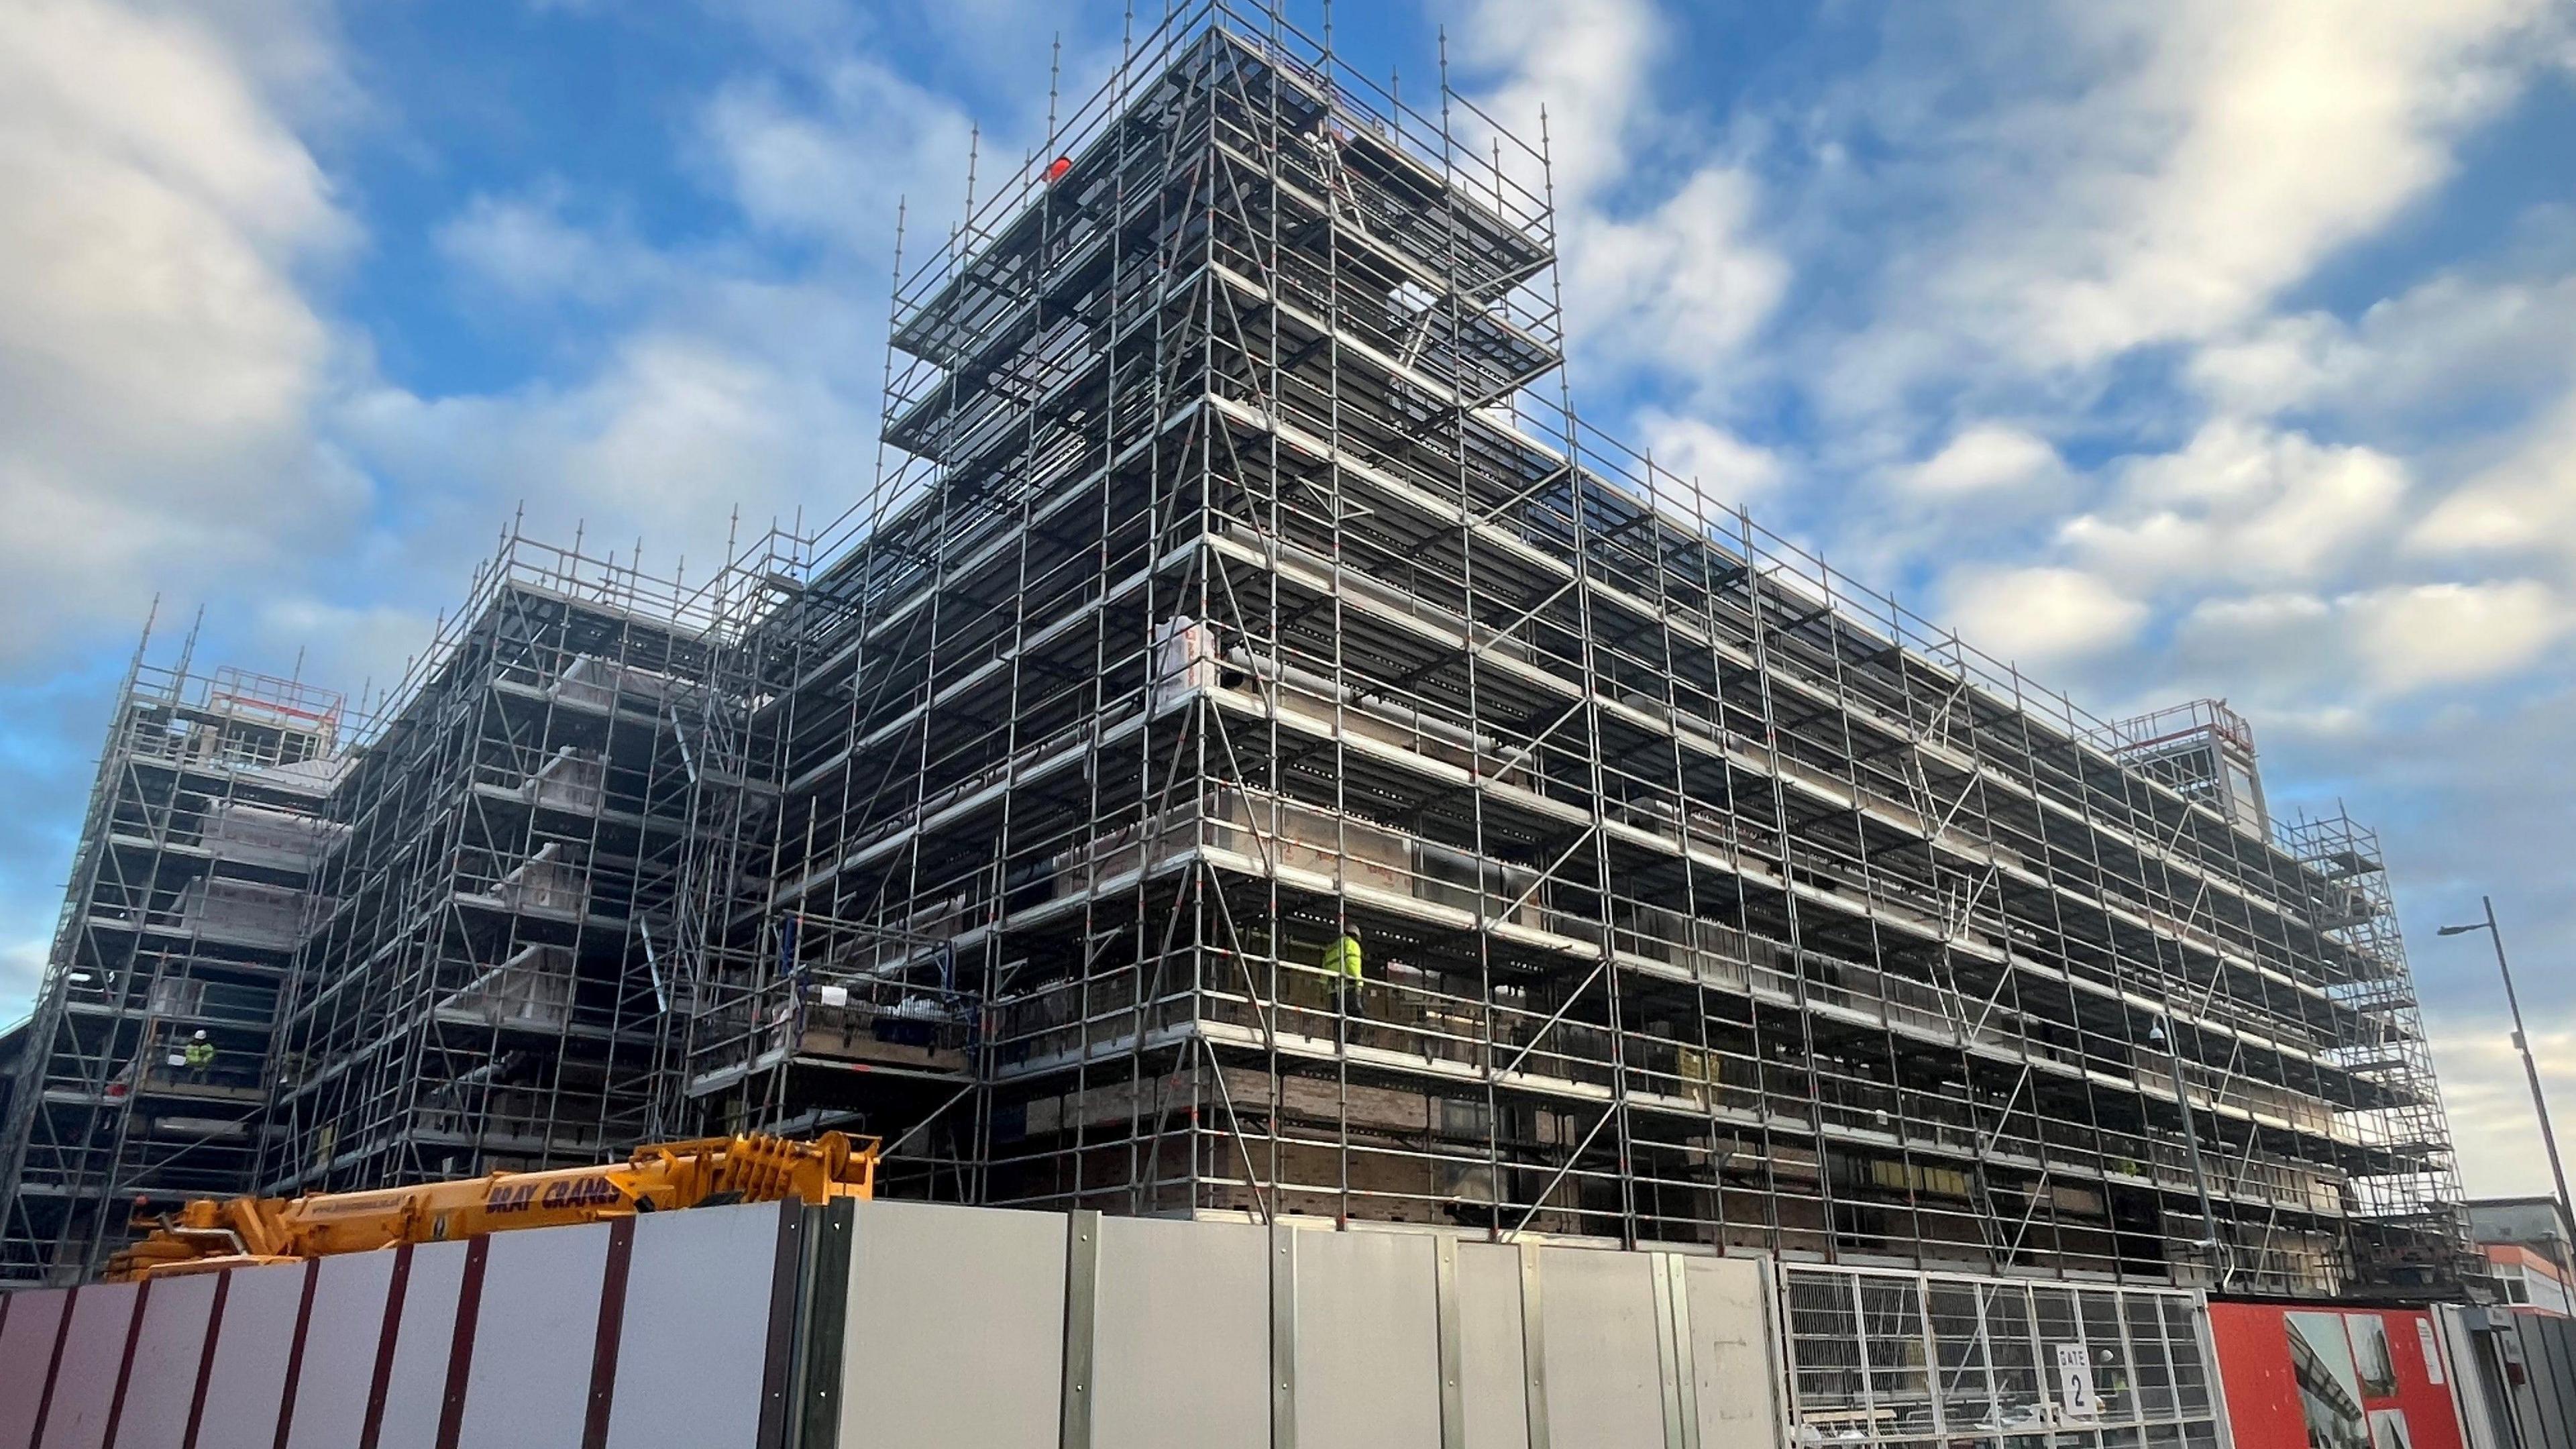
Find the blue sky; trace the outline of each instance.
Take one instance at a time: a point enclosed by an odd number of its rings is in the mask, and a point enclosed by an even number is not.
[[[2554,0],[2035,0],[2023,3],[1442,0],[1341,7],[1336,35],[1352,62],[1427,95],[1444,29],[1458,87],[1524,130],[1549,108],[1578,406],[1708,487],[2106,715],[2221,694],[2255,721],[2276,806],[2341,801],[2385,833],[2473,1191],[2543,1187],[2484,944],[2430,933],[2495,893],[2561,1105],[2576,1112],[2576,762],[2576,24]],[[916,240],[959,214],[969,139],[1013,163],[1042,143],[1051,55],[1085,92],[1119,53],[1118,7],[1019,0],[232,1],[6,0],[0,28],[0,603],[18,623],[0,646],[0,1011],[19,1012],[41,966],[109,692],[157,593],[164,625],[206,609],[201,655],[357,687],[396,676],[515,508],[540,532],[643,540],[648,562],[718,556],[731,520],[841,511],[871,478],[895,203],[908,197]]]

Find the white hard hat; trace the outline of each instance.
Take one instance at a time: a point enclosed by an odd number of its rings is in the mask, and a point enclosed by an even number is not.
[[[201,1041],[207,1039],[207,1034],[204,1029],[199,1029],[193,1032],[193,1039]]]

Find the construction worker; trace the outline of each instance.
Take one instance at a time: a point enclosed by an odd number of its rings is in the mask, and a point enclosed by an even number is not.
[[[1322,965],[1333,981],[1337,1008],[1351,1017],[1366,1017],[1360,989],[1364,980],[1362,946],[1358,932],[1346,925],[1342,932],[1325,950]]]
[[[184,1047],[183,1058],[191,1083],[203,1083],[207,1081],[215,1059],[215,1049],[204,1029],[197,1029]]]
[[[2108,1347],[2098,1351],[2095,1375],[2095,1393],[2103,1401],[2105,1415],[2120,1416],[2127,1412],[2126,1396],[2130,1387],[2128,1377],[2117,1353]]]

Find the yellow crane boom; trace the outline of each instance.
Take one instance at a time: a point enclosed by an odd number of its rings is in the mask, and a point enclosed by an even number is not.
[[[133,1223],[150,1234],[110,1259],[108,1278],[131,1280],[469,1237],[493,1231],[583,1223],[649,1211],[795,1198],[813,1205],[844,1197],[872,1198],[879,1143],[832,1132],[807,1142],[753,1134],[640,1147],[624,1162],[539,1172],[495,1173],[479,1178],[359,1192],[315,1194],[293,1199],[192,1200],[174,1213],[152,1214],[139,1208]]]

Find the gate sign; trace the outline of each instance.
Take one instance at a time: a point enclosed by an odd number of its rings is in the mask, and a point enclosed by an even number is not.
[[[2090,1419],[2099,1416],[2100,1407],[2090,1361],[2083,1346],[2079,1344],[2059,1344],[2054,1349],[2063,1414],[2071,1418]]]

